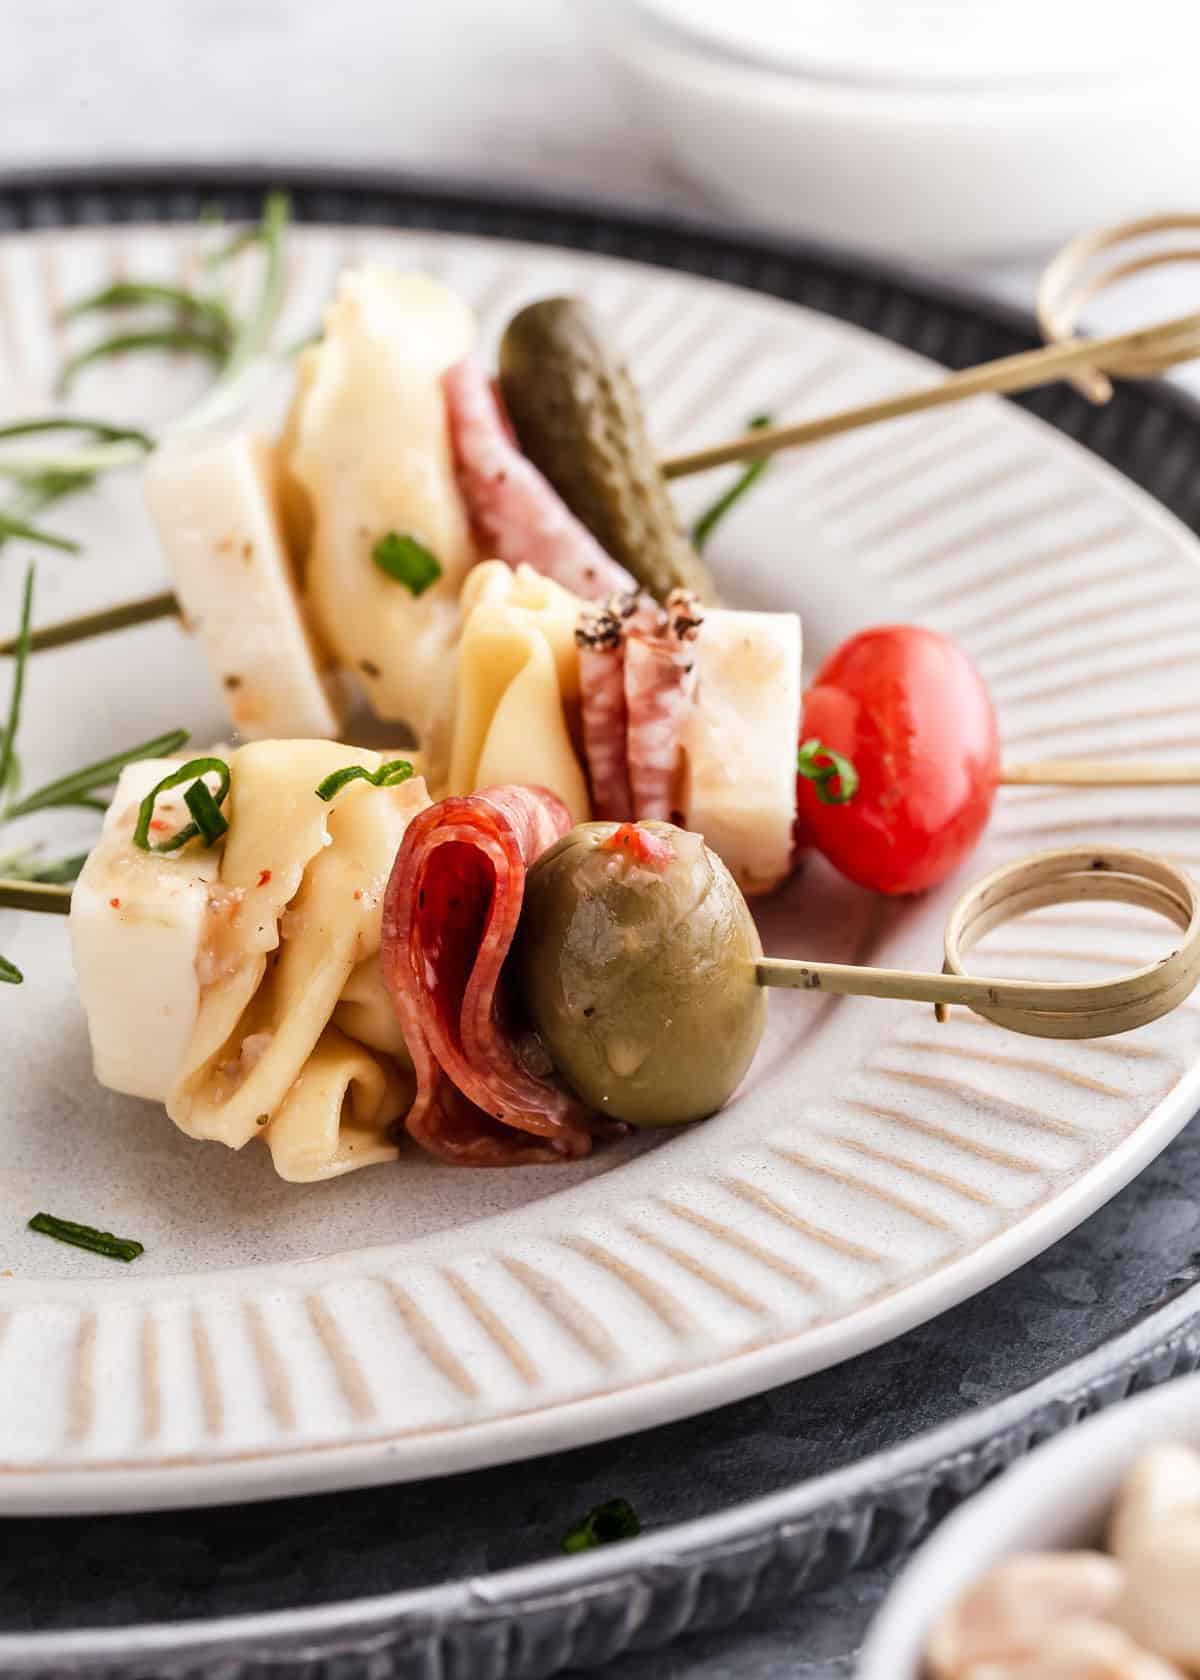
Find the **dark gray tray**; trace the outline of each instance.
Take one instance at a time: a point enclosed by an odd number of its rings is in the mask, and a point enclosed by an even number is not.
[[[992,1289],[896,1342],[833,1370],[703,1416],[610,1443],[455,1478],[235,1509],[117,1517],[0,1521],[0,1673],[201,1676],[402,1676],[410,1680],[530,1680],[707,1629],[897,1554],[952,1505],[1035,1442],[1096,1407],[1200,1364],[1200,1136],[1185,1132],[1132,1186],[1052,1250]],[[553,205],[396,181],[307,174],[289,179],[302,218],[434,227],[584,247],[714,276],[816,306],[955,366],[1030,347],[1035,329],[1023,315],[826,252],[592,207]],[[1148,384],[1122,387],[1109,407],[1096,411],[1063,387],[1031,396],[1026,405],[1114,463],[1194,526],[1200,523],[1200,410],[1179,393]],[[233,214],[252,212],[266,178],[248,170],[61,176],[0,183],[0,227],[190,216],[216,198]],[[557,1555],[561,1534],[576,1514],[618,1492],[635,1500],[647,1529],[642,1540],[570,1560]]]

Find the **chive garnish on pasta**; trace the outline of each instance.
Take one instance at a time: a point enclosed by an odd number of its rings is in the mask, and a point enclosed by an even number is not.
[[[568,1531],[562,1542],[562,1551],[571,1554],[635,1537],[641,1532],[640,1520],[634,1508],[628,1500],[618,1497],[598,1505]]]
[[[88,1225],[66,1220],[40,1211],[28,1221],[28,1228],[64,1243],[110,1258],[129,1263],[144,1253],[144,1245],[134,1239],[120,1237]]]
[[[405,586],[415,596],[419,596],[442,576],[442,568],[435,555],[413,535],[390,531],[377,540],[372,551],[373,563],[389,577]]]
[[[169,853],[179,850],[193,839],[202,838],[205,845],[211,845],[225,833],[229,826],[219,807],[229,794],[231,779],[230,767],[225,761],[214,757],[201,757],[189,761],[161,780],[146,796],[141,803],[133,836],[133,843],[146,852]],[[184,800],[193,819],[168,840],[157,846],[150,841],[150,829],[157,799],[164,793],[187,783]],[[202,778],[210,774],[218,777],[218,789],[215,797]]]
[[[324,779],[315,790],[316,796],[326,802],[333,800],[343,787],[356,780],[364,780],[376,787],[390,787],[402,784],[414,775],[413,765],[407,760],[399,759],[381,764],[374,772],[361,765],[346,766]]]

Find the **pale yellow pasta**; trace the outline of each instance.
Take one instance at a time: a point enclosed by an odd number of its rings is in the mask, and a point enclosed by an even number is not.
[[[391,1127],[412,1102],[414,1082],[401,1076],[388,1060],[374,1055],[332,1027],[325,1028],[263,1134],[279,1177],[295,1183],[316,1182],[344,1175],[359,1168],[395,1159],[399,1151],[391,1138]]]
[[[588,820],[590,813],[587,785],[573,739],[578,727],[579,670],[574,630],[583,602],[559,585],[523,566],[515,573],[501,562],[486,562],[471,572],[463,591],[464,622],[458,654],[457,689],[448,791],[462,795],[490,785],[510,783],[547,787],[561,797],[576,823]]]
[[[382,897],[399,842],[411,816],[429,802],[421,779],[379,790],[362,781],[349,783],[330,804],[317,799],[314,789],[332,771],[352,762],[376,769],[379,755],[327,742],[272,742],[245,747],[232,758],[231,824],[221,868],[221,885],[244,891],[230,967],[207,987],[183,1074],[167,1102],[168,1114],[187,1133],[241,1148],[291,1101],[288,1135],[294,1139],[301,1124],[293,1089],[334,1013],[350,976],[379,948]],[[314,1137],[328,1134],[319,1111],[312,1119]]]
[[[326,318],[324,337],[306,361],[303,387],[289,427],[289,471],[307,494],[313,529],[303,564],[305,604],[317,634],[361,681],[378,716],[407,723],[436,763],[443,761],[447,743],[439,736],[448,717],[462,578],[477,559],[453,464],[440,376],[471,349],[475,324],[467,306],[433,278],[368,266],[345,273]],[[441,569],[438,580],[418,594],[373,563],[378,540],[392,533],[415,539],[432,553]],[[293,505],[290,527],[304,529]]]

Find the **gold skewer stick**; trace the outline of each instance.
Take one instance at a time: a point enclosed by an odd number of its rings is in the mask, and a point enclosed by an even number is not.
[[[0,908],[65,914],[69,912],[72,888],[66,885],[30,882],[16,879],[0,878]]]
[[[1042,852],[999,869],[970,889],[953,909],[945,933],[943,973],[937,974],[768,957],[755,964],[758,981],[763,986],[933,1003],[941,1020],[949,1004],[963,1005],[1006,1028],[1034,1036],[1062,1038],[1101,1037],[1132,1030],[1172,1010],[1190,994],[1200,980],[1200,892],[1185,871],[1151,854],[1116,848],[1071,848]],[[1089,900],[1129,903],[1160,913],[1184,935],[1167,957],[1118,978],[1094,982],[1025,981],[970,976],[964,970],[964,955],[980,938],[1004,922],[1049,905]],[[0,908],[66,912],[70,907],[71,887],[0,879]]]
[[[113,631],[173,616],[182,617],[182,606],[174,592],[163,592],[153,596],[139,599],[46,626],[32,632],[29,645],[31,652],[52,649]],[[0,657],[13,655],[18,642],[13,638],[0,643]]]
[[[1200,313],[1194,312],[1148,327],[1099,338],[1076,338],[1002,358],[951,374],[937,383],[799,423],[755,430],[726,442],[660,460],[660,469],[667,478],[681,477],[727,463],[761,460],[783,449],[796,447],[886,420],[935,408],[986,392],[1011,393],[1029,390],[1085,368],[1120,375],[1132,365],[1143,365],[1151,355],[1159,369],[1200,356]]]
[[[998,779],[1001,785],[1063,785],[1115,787],[1200,785],[1200,762],[1187,762],[1067,760],[1046,760],[1003,766]]]

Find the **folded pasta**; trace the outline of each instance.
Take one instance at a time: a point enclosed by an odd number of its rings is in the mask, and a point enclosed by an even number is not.
[[[131,767],[121,778],[101,842],[88,859],[71,904],[76,965],[99,1079],[111,1087],[162,1101],[174,1123],[190,1136],[240,1148],[257,1137],[266,1142],[280,1176],[302,1183],[329,1178],[396,1155],[391,1130],[407,1111],[415,1089],[409,1061],[378,965],[382,895],[407,823],[430,802],[420,776],[392,788],[352,780],[328,803],[314,791],[330,774],[353,763],[377,770],[380,755],[326,741],[255,742],[230,755],[229,830],[216,851],[189,847],[171,856],[138,850],[132,839],[139,800],[165,773],[163,761]],[[155,807],[155,825],[170,831],[186,818],[176,795],[167,795]]]
[[[289,532],[307,545],[301,560],[306,611],[318,636],[362,683],[377,715],[409,725],[435,760],[445,751],[438,727],[448,718],[461,581],[477,558],[466,511],[456,482],[440,379],[445,370],[465,354],[475,334],[470,309],[435,279],[368,265],[343,274],[320,344],[309,351],[283,442]],[[418,544],[436,563],[437,577],[408,583],[374,561],[380,541],[393,536]]]
[[[497,560],[476,566],[461,591],[464,620],[459,652],[448,792],[465,795],[484,787],[512,784],[547,788],[563,801],[574,823],[588,820],[590,813],[587,784],[574,741],[579,731],[579,658],[573,633],[582,602],[567,590],[523,564],[515,571]]]

